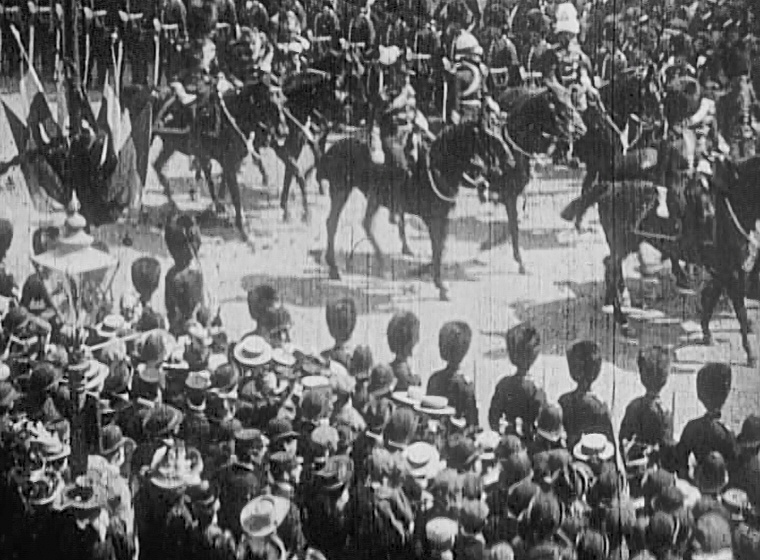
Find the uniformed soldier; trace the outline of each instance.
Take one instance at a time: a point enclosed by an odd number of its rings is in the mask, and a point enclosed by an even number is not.
[[[257,0],[245,0],[237,3],[238,13],[238,22],[241,27],[246,27],[252,30],[256,30],[267,33],[269,28],[269,14],[265,5],[261,2]]]
[[[169,82],[181,71],[183,62],[183,51],[187,48],[189,38],[186,5],[180,0],[161,0],[158,15],[160,27],[160,60],[161,68],[157,74],[160,83],[162,76]]]
[[[690,77],[696,77],[697,73],[691,62],[693,58],[691,41],[689,37],[683,33],[677,33],[670,37],[669,44],[669,55],[662,67],[660,71],[661,82],[663,87],[666,87],[676,78],[685,76]]]
[[[296,0],[288,0],[281,5],[279,11],[272,19],[276,44],[275,61],[275,73],[281,77],[296,74],[301,71],[306,54],[310,47],[309,41],[301,34],[305,28],[306,15],[302,5]]]
[[[460,367],[469,349],[472,338],[472,330],[467,323],[459,321],[445,323],[439,333],[439,352],[441,357],[447,364],[446,368],[435,373],[429,378],[426,394],[434,396],[446,397],[450,405],[455,408],[457,417],[466,419],[468,427],[475,428],[478,424],[478,412],[472,379],[466,376],[460,371]]]
[[[155,2],[151,0],[121,0],[119,7],[119,16],[121,24],[121,36],[124,42],[126,55],[131,67],[131,83],[144,86],[148,85],[148,75],[150,62],[154,51],[153,38],[160,24],[157,15]]]
[[[526,15],[525,37],[523,43],[526,47],[521,54],[522,65],[524,69],[523,77],[523,82],[530,86],[537,86],[541,81],[541,63],[545,53],[551,48],[546,39],[549,31],[549,22],[545,15],[538,9],[532,9]]]
[[[718,451],[729,464],[737,458],[737,446],[736,439],[732,431],[720,420],[721,410],[730,392],[732,379],[732,373],[730,365],[722,363],[709,363],[700,369],[697,375],[697,395],[707,411],[702,417],[689,421],[683,431],[678,446],[680,476],[685,477],[689,475],[689,460],[692,454],[698,463],[701,462],[711,451]]]
[[[602,33],[602,37],[604,42],[604,48],[600,50],[600,57],[597,74],[599,81],[597,85],[601,85],[601,82],[608,82],[612,80],[613,76],[625,68],[627,64],[625,55],[621,47],[624,34],[620,30],[614,18],[611,20],[606,20]]]
[[[720,97],[716,105],[718,126],[718,130],[728,143],[731,157],[735,159],[741,159],[754,156],[756,151],[758,120],[760,116],[760,109],[753,86],[749,78],[750,68],[750,58],[747,49],[737,46],[728,52],[723,66],[727,77],[730,81],[730,88],[728,92]]]
[[[94,88],[100,91],[105,84],[106,74],[114,72],[113,63],[115,51],[111,50],[114,43],[114,34],[118,27],[118,16],[117,3],[112,0],[87,0],[83,5],[83,18],[84,33],[80,38],[84,43],[84,49],[80,44],[80,55],[84,61],[82,68],[82,81],[86,85],[91,84],[89,75],[97,65],[97,81],[92,83]]]
[[[485,63],[488,68],[488,89],[495,95],[509,87],[519,86],[522,81],[520,73],[520,62],[515,44],[510,38],[511,34],[506,9],[501,12],[491,12],[496,19],[493,20],[495,34],[492,41],[488,47],[485,58]]]
[[[331,49],[336,48],[339,44],[340,35],[341,31],[339,18],[334,8],[332,0],[323,0],[321,9],[316,15],[314,19],[313,29],[311,39],[317,58],[323,56]]]
[[[216,46],[218,59],[222,68],[226,68],[229,56],[229,46],[240,37],[240,29],[235,1],[233,0],[216,0],[218,18],[214,35],[214,39]]]
[[[0,74],[11,77],[17,76],[20,69],[21,53],[17,42],[10,31],[12,25],[19,31],[22,41],[26,42],[25,38],[28,34],[28,14],[25,2],[21,0],[1,0],[0,5],[0,37],[3,41],[0,45]]]
[[[53,0],[28,0],[26,4],[26,19],[29,25],[27,51],[43,79],[53,77],[55,69],[56,49],[56,44],[60,42],[60,37],[62,9],[60,5]]]
[[[410,21],[411,21],[409,42],[409,65],[414,74],[412,79],[417,96],[418,105],[427,107],[426,115],[432,113],[434,106],[441,110],[439,100],[435,98],[435,92],[441,90],[440,83],[443,67],[443,52],[440,38],[434,22],[431,18],[425,0],[417,0],[410,11]]]
[[[376,27],[372,17],[371,6],[371,0],[368,0],[360,9],[358,14],[343,22],[348,26],[345,32],[345,36],[348,46],[363,54],[369,51],[375,47],[376,37]]]

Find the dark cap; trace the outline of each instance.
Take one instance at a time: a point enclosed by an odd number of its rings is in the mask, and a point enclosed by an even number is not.
[[[50,389],[57,383],[61,381],[63,377],[63,373],[61,369],[47,362],[39,362],[33,367],[29,381],[29,391],[33,393],[38,393],[46,391]]]
[[[377,397],[387,395],[395,388],[397,382],[392,369],[386,364],[375,365],[370,374],[369,384],[367,388],[369,395]]]
[[[728,473],[726,463],[722,455],[718,451],[713,451],[704,457],[697,466],[695,472],[695,481],[700,491],[704,494],[717,494],[725,487],[728,482]]]
[[[467,470],[478,457],[480,453],[475,444],[471,439],[461,434],[457,434],[450,438],[446,451],[447,463],[449,467],[461,472]]]
[[[110,424],[102,428],[101,433],[101,455],[108,456],[114,453],[126,444],[126,439],[123,435],[121,428],[118,425]]]

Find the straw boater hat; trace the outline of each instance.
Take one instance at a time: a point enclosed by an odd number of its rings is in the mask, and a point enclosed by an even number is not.
[[[65,483],[58,473],[43,468],[38,470],[32,471],[27,476],[19,474],[22,490],[29,504],[38,507],[52,504],[58,500],[65,487]]]
[[[431,479],[443,468],[439,453],[435,447],[425,442],[417,442],[410,445],[404,449],[403,455],[410,473],[415,478]]]
[[[286,517],[290,508],[290,501],[284,497],[269,495],[263,495],[255,498],[248,503],[242,510],[240,514],[240,524],[244,532],[251,537],[256,538],[260,538],[268,536],[275,533]]]
[[[414,411],[431,416],[453,416],[455,413],[455,409],[451,406],[449,406],[448,401],[445,397],[433,396],[424,396],[419,403],[414,406]]]
[[[392,399],[398,403],[411,407],[413,407],[420,404],[425,395],[425,393],[422,387],[415,386],[411,386],[405,391],[394,391],[392,394]]]
[[[174,447],[163,446],[154,453],[148,472],[148,477],[152,485],[167,490],[175,490],[201,484],[201,473],[203,469],[203,462],[200,454],[195,448],[188,448],[184,456]]]
[[[268,342],[262,337],[255,335],[251,335],[240,341],[234,348],[233,355],[236,362],[245,367],[253,367],[262,366],[270,362],[272,357],[272,349]]]
[[[596,433],[594,434],[584,434],[574,448],[573,453],[576,459],[586,462],[595,460],[600,461],[607,461],[613,458],[615,453],[614,446],[605,435]]]
[[[109,339],[115,338],[128,328],[125,318],[117,314],[112,314],[106,316],[100,323],[96,325],[95,330],[97,335],[102,338]]]
[[[83,375],[85,391],[92,392],[99,392],[101,391],[110,372],[110,369],[104,364],[95,360],[87,360],[82,366],[84,370]]]

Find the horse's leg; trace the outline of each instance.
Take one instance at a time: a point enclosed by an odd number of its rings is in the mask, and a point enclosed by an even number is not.
[[[235,210],[235,224],[239,231],[244,242],[248,240],[248,236],[245,228],[242,207],[240,188],[237,178],[237,172],[240,166],[241,161],[236,163],[230,162],[223,166],[223,181],[226,185],[229,191]]]
[[[622,293],[625,289],[625,285],[622,270],[622,259],[617,258],[614,254],[604,259],[605,273],[605,290],[604,305],[612,305],[613,309],[613,319],[623,330],[626,335],[628,332],[628,316],[623,312],[621,299]]]
[[[400,218],[398,222],[398,227],[400,236],[402,243],[402,255],[413,256],[414,254],[410,247],[409,247],[406,233],[405,220],[405,216],[403,212],[400,214]]]
[[[379,201],[377,195],[370,190],[367,194],[367,205],[362,224],[368,239],[372,245],[381,277],[385,272],[385,264],[384,257],[373,231],[373,227],[374,219],[380,207]]]
[[[520,274],[526,274],[526,269],[523,262],[519,246],[519,226],[517,204],[517,197],[510,194],[505,197],[504,203],[508,217],[510,234],[511,238],[513,253],[513,258],[518,265]]]
[[[749,340],[750,327],[747,310],[745,304],[745,284],[743,274],[741,271],[737,274],[732,274],[726,284],[726,290],[732,302],[738,321],[739,321],[743,347],[746,353],[748,366],[752,368],[755,364],[755,360]]]
[[[293,178],[293,174],[289,165],[285,163],[284,177],[280,200],[280,206],[283,212],[283,222],[289,222],[290,218],[288,206],[290,188]],[[279,158],[285,162],[285,158]]]
[[[340,280],[340,274],[335,259],[335,252],[334,241],[338,226],[341,213],[349,197],[351,190],[351,186],[347,184],[330,183],[330,209],[326,223],[327,227],[327,248],[325,258],[326,263],[329,269],[329,278],[333,280]]]
[[[169,149],[166,141],[162,139],[162,146],[153,164],[158,179],[170,204],[174,203],[168,179],[163,173],[163,170],[169,159],[175,150]]]
[[[712,336],[709,324],[715,307],[723,290],[723,285],[713,278],[710,279],[703,288],[701,294],[701,325],[703,336],[703,344],[708,345],[712,344]]]
[[[442,261],[446,238],[448,230],[448,216],[444,216],[432,218],[428,222],[428,229],[431,240],[432,252],[432,272],[434,285],[439,289],[439,296],[441,301],[449,301],[448,289],[442,279]]]
[[[217,193],[216,186],[213,179],[212,174],[211,162],[209,162],[203,166],[203,173],[208,185],[209,192],[214,210],[217,213],[223,214],[225,210],[223,201],[218,198]],[[220,194],[225,181],[223,177],[220,183]]]

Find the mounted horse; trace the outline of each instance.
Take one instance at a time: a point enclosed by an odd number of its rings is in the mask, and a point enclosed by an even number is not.
[[[571,102],[569,92],[560,86],[553,86],[535,90],[516,88],[503,91],[497,99],[498,104],[505,112],[505,116],[498,126],[498,133],[503,138],[513,155],[515,164],[513,169],[498,169],[489,176],[492,191],[496,193],[499,202],[504,204],[507,212],[514,259],[518,264],[521,275],[526,272],[519,247],[519,226],[517,212],[517,199],[523,192],[531,178],[530,159],[534,154],[545,154],[559,141],[575,141],[586,133],[583,121]]]
[[[641,242],[646,241],[663,251],[678,252],[688,262],[706,267],[711,276],[701,293],[701,323],[704,344],[710,344],[712,340],[709,323],[716,304],[724,292],[729,296],[739,322],[742,341],[749,365],[756,361],[748,339],[749,323],[744,299],[746,291],[745,278],[747,273],[756,273],[757,248],[752,240],[757,236],[756,225],[760,217],[760,201],[756,194],[756,178],[760,168],[760,156],[736,163],[719,156],[713,163],[712,180],[696,175],[690,180],[685,197],[685,210],[687,217],[680,240],[672,235],[672,225],[657,215],[658,195],[655,186],[649,181],[632,181],[620,182],[602,196],[599,202],[599,214],[611,252],[607,261],[605,303],[613,305],[615,321],[627,327],[627,318],[621,309],[621,292],[624,287],[620,264],[627,255],[637,251]]]
[[[284,163],[285,171],[280,203],[285,221],[289,220],[288,202],[291,184],[294,178],[301,190],[303,209],[303,220],[308,221],[309,211],[305,182],[326,150],[328,136],[337,123],[344,121],[346,104],[350,98],[362,95],[362,91],[353,89],[360,81],[361,63],[352,52],[330,51],[314,67],[284,80],[283,89],[286,99],[285,114],[288,120],[289,132],[283,144],[271,146],[277,157]],[[297,163],[306,144],[310,147],[314,156],[314,165],[303,173]],[[260,171],[265,174],[261,162],[257,161]]]
[[[580,196],[561,212],[562,219],[574,221],[578,230],[587,209],[592,206],[606,183],[627,177],[630,172],[652,160],[652,154],[647,148],[656,141],[663,122],[661,97],[656,68],[651,66],[628,69],[620,73],[611,81],[601,86],[599,90],[602,107],[592,104],[585,113],[585,120],[588,130],[587,134],[574,145],[574,152],[587,167]]]
[[[433,282],[438,289],[442,300],[448,300],[448,291],[442,280],[442,259],[448,228],[449,214],[454,207],[459,186],[473,156],[477,154],[489,161],[489,151],[494,148],[493,137],[480,122],[470,122],[465,124],[448,126],[429,144],[424,144],[419,151],[419,156],[410,169],[400,169],[372,162],[368,143],[357,138],[349,138],[339,141],[328,150],[318,166],[317,177],[329,181],[331,204],[327,224],[328,244],[325,258],[332,279],[341,279],[335,259],[335,237],[341,212],[354,188],[361,189],[368,201],[362,225],[373,247],[381,269],[385,266],[381,251],[372,231],[374,217],[381,206],[418,216],[425,222],[431,238]]]
[[[280,92],[265,80],[248,83],[239,88],[229,90],[224,93],[213,91],[208,102],[195,109],[182,104],[174,94],[158,100],[159,108],[153,135],[162,139],[162,147],[153,165],[166,195],[171,201],[171,190],[163,169],[171,156],[177,152],[195,157],[208,182],[210,194],[216,210],[220,209],[225,187],[229,190],[236,213],[235,223],[241,233],[245,237],[239,185],[237,179],[237,174],[245,157],[250,154],[256,159],[261,148],[268,146],[287,134],[287,128],[282,111],[283,103]],[[222,181],[218,199],[211,176],[211,160],[216,160],[222,166]]]

